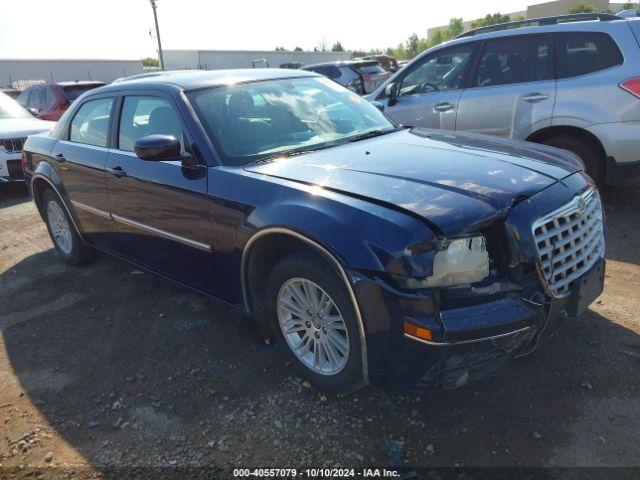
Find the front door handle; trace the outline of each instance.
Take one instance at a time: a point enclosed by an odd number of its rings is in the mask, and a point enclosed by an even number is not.
[[[455,108],[455,105],[448,102],[437,103],[433,108],[434,112],[446,112],[451,110]]]
[[[121,178],[126,176],[126,172],[124,171],[122,167],[118,166],[117,167],[111,168],[107,168],[107,171],[111,174],[117,178]]]
[[[62,153],[58,153],[60,154],[56,154],[53,158],[59,163],[63,163],[67,160],[66,159]]]
[[[531,93],[526,95],[522,97],[522,100],[528,102],[533,103],[549,99],[551,95],[547,94],[545,94],[538,92],[534,92],[536,93]]]

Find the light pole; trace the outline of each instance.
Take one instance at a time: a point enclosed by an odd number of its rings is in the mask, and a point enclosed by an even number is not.
[[[156,8],[157,8],[156,3],[157,0],[150,0],[151,5],[153,10],[156,31],[158,46],[158,52],[160,68],[162,70],[164,70],[164,62],[160,34],[157,15]]]

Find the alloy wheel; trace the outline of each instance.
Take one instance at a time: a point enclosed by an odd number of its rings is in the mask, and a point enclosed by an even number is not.
[[[51,200],[47,206],[47,218],[53,239],[56,245],[64,254],[68,255],[72,252],[73,244],[72,235],[68,221],[58,202]]]
[[[278,294],[277,305],[278,322],[286,342],[296,357],[307,367],[316,373],[324,375],[336,375],[347,365],[350,348],[349,337],[346,323],[336,304],[328,293],[312,281],[302,278],[292,278],[283,284]]]

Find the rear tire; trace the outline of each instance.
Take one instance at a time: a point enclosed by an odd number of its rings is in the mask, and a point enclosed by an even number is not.
[[[342,279],[335,271],[313,254],[301,252],[292,254],[279,262],[268,279],[265,295],[268,317],[277,340],[283,344],[286,355],[298,374],[322,389],[336,393],[349,393],[364,386],[363,376],[362,353],[358,321],[349,295]]]
[[[89,262],[95,258],[95,250],[84,244],[80,238],[70,217],[65,207],[56,193],[52,189],[47,189],[42,196],[42,206],[46,224],[52,241],[55,248],[63,261],[70,265],[78,265]]]
[[[599,148],[594,142],[584,137],[565,135],[558,135],[545,140],[541,143],[558,148],[568,150],[577,155],[584,163],[587,174],[600,186],[604,180],[605,166],[605,161]]]

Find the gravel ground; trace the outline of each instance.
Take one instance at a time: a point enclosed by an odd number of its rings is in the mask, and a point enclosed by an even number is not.
[[[537,466],[550,467],[581,466],[640,467],[640,240],[640,186],[631,186],[606,192],[608,266],[604,295],[581,317],[574,320],[538,352],[516,361],[494,378],[452,392],[430,391],[419,395],[368,388],[348,397],[323,394],[293,375],[278,346],[267,343],[257,328],[240,313],[136,270],[130,265],[103,255],[93,264],[77,269],[59,263],[43,223],[24,191],[13,191],[0,198],[0,478],[99,477],[109,469],[135,466],[156,467],[303,466]]]

